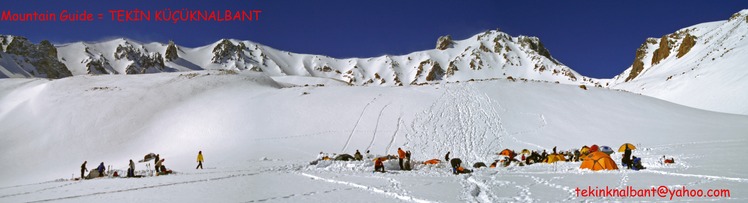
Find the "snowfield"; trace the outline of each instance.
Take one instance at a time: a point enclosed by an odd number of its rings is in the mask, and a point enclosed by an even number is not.
[[[540,82],[494,80],[399,87],[349,86],[336,80],[307,77],[270,77],[250,71],[195,71],[136,75],[81,75],[56,80],[36,79],[0,79],[0,202],[147,202],[518,202],[599,201],[667,201],[671,197],[585,197],[577,195],[576,188],[659,189],[730,189],[730,197],[672,197],[678,201],[748,201],[748,156],[748,116],[706,111],[624,91]],[[442,159],[447,151],[470,166],[479,161],[490,164],[502,149],[551,150],[555,145],[561,151],[597,144],[615,148],[627,142],[637,145],[632,155],[643,158],[645,170],[592,171],[579,169],[580,161],[478,169],[473,174],[453,175],[449,166],[415,164],[413,171],[399,171],[396,161],[385,161],[388,173],[373,173],[372,161],[322,161],[316,165],[308,165],[320,152],[340,154],[371,150],[372,156],[395,154],[398,147],[412,151],[415,163],[435,158]],[[145,178],[102,178],[80,181],[70,179],[79,176],[80,165],[86,159],[90,170],[102,162],[123,174],[130,159],[137,161],[150,152],[158,153],[175,175],[153,176],[144,163],[138,163],[135,170]],[[205,170],[196,170],[195,157],[200,149],[205,155]],[[660,165],[658,158],[664,155],[675,158],[676,164]],[[610,156],[620,165],[621,153]]]

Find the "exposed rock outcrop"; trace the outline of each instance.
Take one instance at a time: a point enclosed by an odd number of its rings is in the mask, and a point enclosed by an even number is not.
[[[527,47],[532,50],[536,51],[539,55],[544,56],[553,62],[557,64],[559,64],[558,60],[557,62],[553,57],[551,57],[550,53],[544,46],[537,37],[534,37],[520,36],[519,39],[521,45]]]
[[[106,69],[111,69],[111,65],[108,62],[103,56],[100,56],[96,58],[91,58],[86,62],[85,60],[84,62],[86,65],[86,70],[88,74],[110,74],[110,72]]]
[[[16,36],[8,43],[4,51],[7,53],[25,57],[29,63],[35,67],[35,74],[42,74],[51,79],[55,79],[65,77],[72,76],[72,74],[66,66],[57,59],[57,49],[47,40],[42,41],[37,45],[30,42],[25,38]]]
[[[153,71],[162,71],[165,67],[163,58],[161,54],[157,52],[153,53],[149,53],[145,48],[140,49],[136,48],[128,42],[123,43],[125,44],[120,44],[116,49],[114,56],[116,60],[128,60],[133,62],[127,66],[125,70],[126,74],[140,74],[149,72],[149,69],[153,68]]]
[[[242,59],[243,51],[247,49],[246,45],[243,43],[234,44],[229,40],[223,39],[219,44],[215,46],[212,52],[213,56],[211,60],[214,63],[223,63],[229,60],[237,60]]]
[[[174,43],[174,42],[170,40],[166,49],[165,54],[165,61],[172,61],[176,60],[179,56],[178,55],[178,48]]]
[[[670,43],[669,43],[667,35],[660,37],[660,40],[659,47],[653,54],[652,61],[652,65],[658,64],[661,60],[666,58],[669,56],[670,52]]]
[[[635,59],[632,65],[632,68],[628,76],[625,80],[625,82],[632,80],[638,76],[644,68],[644,64],[643,60],[647,52],[646,51],[649,43],[650,44],[655,44],[657,39],[653,38],[648,38],[646,42],[641,45],[637,50],[636,52]]]
[[[684,37],[682,42],[678,50],[678,52],[676,55],[676,57],[680,58],[681,57],[688,53],[690,50],[695,44],[695,37],[689,34],[685,34],[687,35]]]
[[[454,43],[450,35],[445,35],[447,36],[442,36],[438,38],[436,46],[436,49],[441,50],[445,50],[445,49],[453,47],[453,43]]]
[[[455,72],[459,70],[459,68],[455,65],[455,61],[451,61],[449,64],[449,65],[446,71],[446,76],[450,76],[454,75]]]
[[[432,67],[428,74],[426,78],[427,81],[430,81],[441,80],[445,74],[443,69],[441,67],[438,62],[434,62],[429,60],[430,63],[432,63]]]

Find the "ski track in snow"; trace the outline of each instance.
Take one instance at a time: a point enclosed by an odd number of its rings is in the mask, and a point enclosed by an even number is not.
[[[391,103],[391,102],[387,104],[386,104],[380,111],[376,121],[375,128],[373,133],[372,138],[367,148],[368,151],[373,145],[376,138],[377,132],[382,115],[384,111]]]
[[[117,193],[127,192],[146,189],[150,189],[164,187],[179,185],[190,184],[202,182],[214,181],[240,177],[251,176],[256,175],[262,173],[258,172],[256,173],[233,174],[229,175],[220,177],[194,180],[177,182],[139,187],[108,191],[98,192],[86,194],[69,196],[47,199],[32,201],[29,202],[46,202],[62,200],[93,196],[110,194]]]
[[[0,199],[4,198],[17,196],[22,195],[26,195],[41,192],[49,190],[57,189],[72,185],[80,182],[78,181],[74,182],[51,187],[43,188],[38,190],[25,192],[18,193],[0,196]]]
[[[299,196],[312,196],[318,194],[325,194],[340,191],[347,190],[351,190],[355,188],[351,187],[347,187],[349,188],[345,188],[339,189],[341,188],[335,188],[330,190],[318,191],[309,192],[300,194],[290,194],[285,196],[275,197],[266,198],[254,200],[246,201],[247,203],[260,202],[264,202],[272,200],[288,199]]]
[[[351,132],[344,146],[341,151],[346,151],[346,150],[349,145],[352,138],[355,133],[358,126],[368,107],[377,100],[378,97],[381,97],[381,94],[377,95],[379,96],[373,98],[370,102],[366,104],[362,110],[362,111]]]
[[[381,189],[374,187],[367,186],[351,182],[342,181],[326,178],[324,178],[305,173],[301,173],[300,175],[308,177],[317,180],[331,183],[344,185],[349,186],[367,191],[384,195],[392,197],[400,200],[412,202],[424,203],[433,202],[431,201],[401,194],[393,192],[391,192]]]
[[[402,113],[398,118],[397,125],[395,130],[393,134],[389,143],[386,148],[386,151],[390,151],[393,144],[396,139],[396,137],[399,131],[401,123],[402,123]]]

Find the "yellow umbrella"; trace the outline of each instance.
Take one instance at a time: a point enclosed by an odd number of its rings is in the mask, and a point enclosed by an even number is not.
[[[629,143],[624,143],[626,144],[621,145],[619,148],[618,152],[624,152],[627,146],[629,150],[635,150],[636,148],[633,144]]]

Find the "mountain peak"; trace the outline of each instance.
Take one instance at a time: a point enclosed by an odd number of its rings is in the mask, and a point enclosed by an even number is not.
[[[738,20],[746,20],[744,21],[748,22],[748,9],[744,9],[738,12],[733,14],[729,19],[729,21]],[[744,19],[739,19],[742,18]]]

